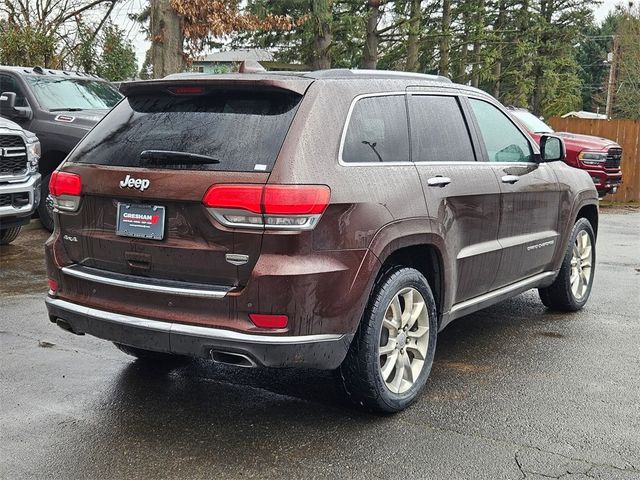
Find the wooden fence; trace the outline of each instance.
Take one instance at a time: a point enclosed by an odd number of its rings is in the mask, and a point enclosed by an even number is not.
[[[622,163],[623,183],[616,194],[606,195],[605,200],[617,202],[640,202],[640,120],[600,120],[569,118],[560,118],[554,117],[549,120],[550,125],[559,132],[563,131],[597,136],[613,140],[620,144],[623,150]]]

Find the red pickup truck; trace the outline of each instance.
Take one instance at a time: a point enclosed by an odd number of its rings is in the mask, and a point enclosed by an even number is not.
[[[574,167],[587,171],[592,179],[600,197],[610,193],[615,193],[622,182],[621,162],[622,152],[621,146],[614,141],[599,137],[563,132],[556,132],[536,116],[524,109],[512,107],[508,109],[515,118],[531,135],[538,142],[543,134],[553,133],[563,138],[566,148],[566,163]]]

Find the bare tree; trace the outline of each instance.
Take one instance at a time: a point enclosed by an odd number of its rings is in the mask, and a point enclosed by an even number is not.
[[[0,12],[6,19],[5,27],[21,30],[34,37],[50,39],[55,55],[50,58],[48,67],[73,66],[73,54],[83,41],[93,42],[111,14],[118,0],[1,0],[0,5]],[[89,12],[99,19],[92,22],[87,20]],[[28,62],[29,52],[24,52],[25,58]]]

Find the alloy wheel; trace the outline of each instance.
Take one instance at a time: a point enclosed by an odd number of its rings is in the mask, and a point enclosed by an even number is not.
[[[572,293],[577,300],[581,300],[586,294],[591,281],[592,273],[593,252],[591,240],[589,235],[586,231],[582,230],[577,235],[573,248],[573,252],[571,262],[571,270],[570,283]]]
[[[380,373],[387,388],[393,393],[400,394],[408,391],[418,378],[424,366],[429,344],[429,317],[427,308],[423,297],[418,290],[410,287],[399,291],[390,302],[385,312],[380,335],[379,360]]]

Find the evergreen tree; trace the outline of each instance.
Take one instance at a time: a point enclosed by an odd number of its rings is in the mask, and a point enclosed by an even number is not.
[[[134,78],[137,71],[137,64],[134,50],[130,42],[124,38],[124,32],[115,25],[111,24],[104,28],[102,47],[102,52],[99,63],[96,69],[96,73],[100,76],[111,81],[120,81]]]

